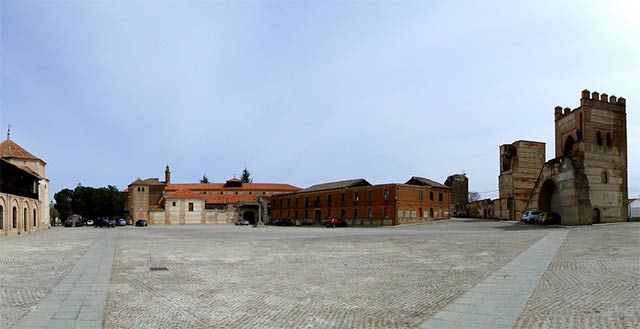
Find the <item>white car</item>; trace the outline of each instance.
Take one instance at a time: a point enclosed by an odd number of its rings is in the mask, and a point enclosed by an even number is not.
[[[526,224],[534,224],[544,217],[544,213],[543,211],[533,210],[530,210],[523,212],[521,219],[522,222]]]

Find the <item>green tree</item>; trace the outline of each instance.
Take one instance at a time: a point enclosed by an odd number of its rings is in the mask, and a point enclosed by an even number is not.
[[[203,176],[201,180],[200,179],[200,183],[209,183],[209,182],[208,178],[206,174],[203,174]]]
[[[242,174],[240,180],[244,183],[251,183],[252,181],[251,175],[249,171],[248,172],[246,166],[242,172]]]
[[[69,189],[64,189],[54,194],[54,198],[56,202],[55,208],[59,213],[60,218],[63,222],[67,220],[69,216],[73,214],[72,203],[74,191]]]

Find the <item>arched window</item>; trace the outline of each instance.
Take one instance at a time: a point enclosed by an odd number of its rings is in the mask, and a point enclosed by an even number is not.
[[[26,206],[23,210],[23,231],[26,231],[27,229],[28,223],[27,218],[28,214]]]
[[[602,146],[603,145],[603,141],[602,134],[599,130],[596,134],[596,142],[598,146]]]
[[[612,145],[612,140],[611,133],[607,132],[606,135],[606,145],[609,147],[613,146]]]
[[[37,227],[37,222],[36,209],[33,209],[33,226],[36,227]]]
[[[12,212],[12,228],[15,229],[17,228],[17,208],[15,207],[13,207]]]
[[[564,146],[564,155],[568,155],[569,154],[573,151],[573,146],[574,148],[575,141],[572,136],[569,136],[566,140]]]
[[[0,205],[0,230],[3,230],[4,224],[4,217],[3,206]]]
[[[601,174],[601,182],[606,184],[607,182],[608,184],[608,174],[606,170],[603,170]]]

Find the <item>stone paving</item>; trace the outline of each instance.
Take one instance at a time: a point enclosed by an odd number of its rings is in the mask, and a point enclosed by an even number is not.
[[[500,221],[452,220],[425,224],[378,228],[265,227],[261,228],[226,226],[186,226],[102,229],[90,228],[58,228],[18,237],[0,239],[0,328],[23,328],[51,296],[58,296],[60,287],[78,271],[99,273],[107,270],[88,271],[85,259],[97,258],[91,250],[109,250],[104,241],[112,241],[111,275],[102,275],[110,281],[105,305],[101,286],[83,297],[103,301],[102,328],[418,328],[487,280],[537,248],[541,241],[561,232],[568,234],[559,249],[540,273],[539,284],[521,288],[522,294],[530,297],[516,315],[511,314],[504,327],[527,328],[629,328],[640,327],[640,223],[608,224],[584,227],[540,227]],[[76,327],[96,327],[96,307],[79,311],[74,323]],[[86,277],[82,284],[66,285],[69,294],[77,294],[85,289]],[[79,323],[91,312],[91,322]],[[100,259],[108,263],[108,253]],[[501,319],[501,312],[495,312],[496,319]],[[82,305],[92,306],[86,299]],[[59,308],[68,307],[63,301]],[[149,270],[164,267],[168,270]]]

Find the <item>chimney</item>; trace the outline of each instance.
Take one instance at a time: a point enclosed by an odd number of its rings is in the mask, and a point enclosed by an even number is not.
[[[165,184],[169,185],[171,182],[170,183],[171,174],[170,170],[168,165],[167,164],[165,171]]]

